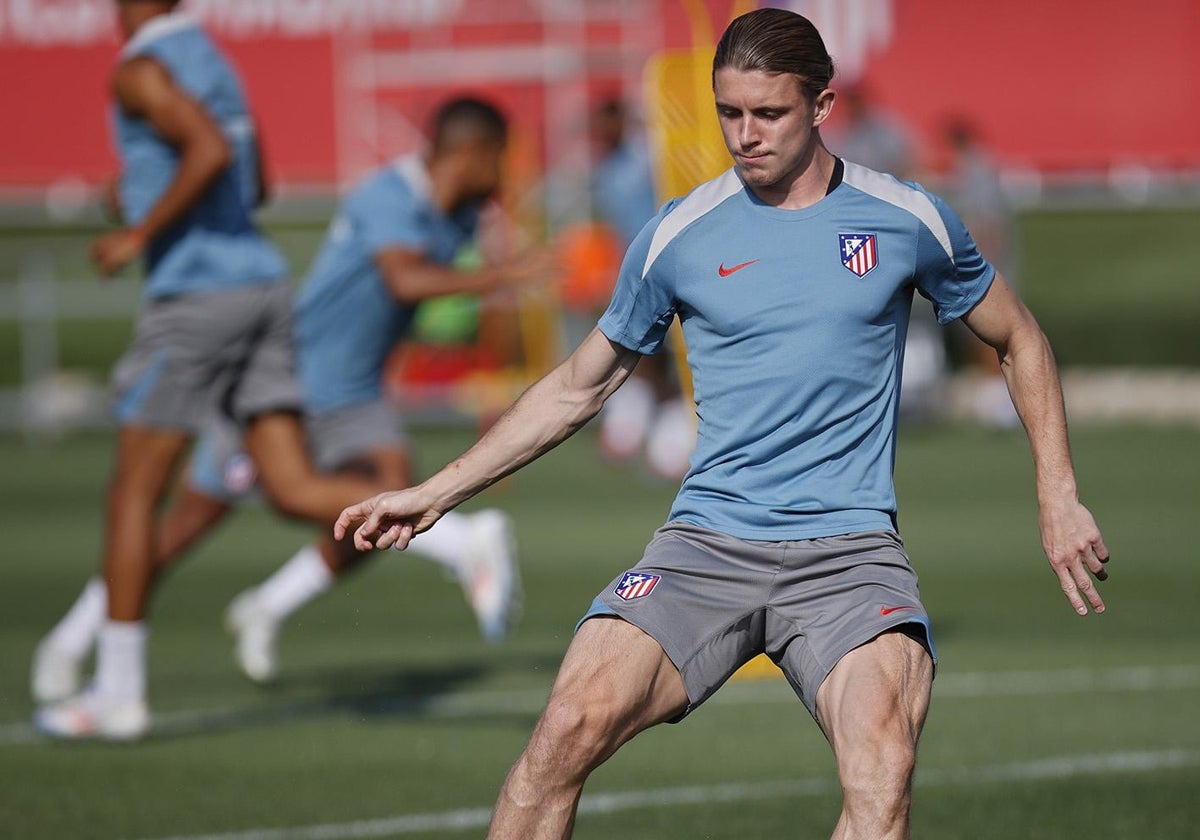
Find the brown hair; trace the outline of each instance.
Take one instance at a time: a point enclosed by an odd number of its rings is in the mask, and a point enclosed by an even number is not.
[[[507,120],[503,112],[489,101],[468,96],[448,100],[439,107],[432,120],[432,145],[435,152],[443,151],[465,140],[480,140],[502,146],[506,143],[508,131]]]
[[[808,19],[796,13],[781,9],[767,8],[750,12],[734,19],[724,32],[717,46],[713,61],[713,76],[719,69],[730,67],[740,70],[757,70],[769,73],[789,73],[798,76],[806,95],[813,98],[828,87],[835,72],[833,62],[818,31]]]

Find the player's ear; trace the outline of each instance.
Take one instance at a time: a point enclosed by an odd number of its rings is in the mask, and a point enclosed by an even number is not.
[[[836,93],[833,89],[826,88],[817,95],[814,104],[813,126],[818,127],[828,118],[832,111],[836,97]]]

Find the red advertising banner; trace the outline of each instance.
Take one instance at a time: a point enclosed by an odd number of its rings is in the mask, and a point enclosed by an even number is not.
[[[703,5],[718,34],[736,5],[728,0],[255,0],[191,0],[183,6],[207,25],[241,69],[263,130],[272,174],[284,182],[330,184],[353,177],[380,158],[418,145],[424,119],[440,97],[465,90],[488,93],[515,114],[520,133],[544,161],[567,161],[581,141],[587,106],[602,91],[638,92],[642,64],[659,48],[689,46],[697,32],[696,7]],[[838,86],[862,81],[878,103],[909,123],[933,165],[939,161],[938,133],[949,115],[971,120],[1003,163],[1047,171],[1106,168],[1131,164],[1167,169],[1200,168],[1200,109],[1193,104],[1200,79],[1200,3],[1190,0],[1096,3],[1078,0],[1050,3],[1034,0],[797,0],[775,3],[808,14],[820,27],[839,66]],[[38,187],[73,178],[94,184],[109,176],[113,167],[106,113],[106,81],[118,49],[110,0],[0,0],[0,115],[0,187]]]

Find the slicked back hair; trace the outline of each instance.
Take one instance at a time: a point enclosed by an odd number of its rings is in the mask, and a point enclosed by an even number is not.
[[[829,86],[835,72],[833,62],[818,31],[808,19],[796,13],[782,9],[766,8],[747,13],[733,20],[723,34],[717,46],[713,62],[713,77],[722,68],[773,73],[789,73],[797,76],[806,95],[812,100]]]
[[[507,119],[497,107],[485,100],[469,97],[459,97],[446,102],[437,110],[432,122],[432,144],[434,153],[444,151],[465,141],[482,141],[502,146],[506,143],[508,131]]]

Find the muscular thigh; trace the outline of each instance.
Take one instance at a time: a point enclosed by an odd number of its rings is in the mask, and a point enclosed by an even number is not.
[[[844,655],[821,685],[816,697],[816,718],[837,754],[870,744],[884,738],[915,747],[928,710],[933,676],[933,660],[922,644],[904,633],[892,629]]]
[[[818,690],[845,656],[894,629],[910,636],[927,649],[927,659],[935,654],[928,615],[921,601],[916,577],[897,534],[889,531],[871,531],[788,543],[785,559],[766,614],[766,650],[782,668],[799,697],[815,716]]]
[[[552,702],[569,697],[585,705],[591,704],[603,708],[620,722],[619,727],[631,734],[661,722],[677,718],[688,706],[688,697],[681,676],[661,646],[642,630],[616,616],[605,616],[586,621],[578,630],[565,656],[553,689]]]

